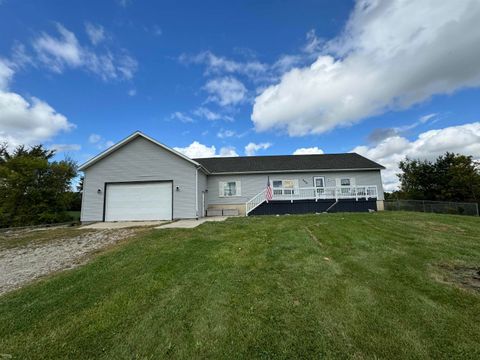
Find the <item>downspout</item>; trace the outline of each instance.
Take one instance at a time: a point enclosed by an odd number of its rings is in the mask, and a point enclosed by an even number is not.
[[[196,208],[195,206],[196,212],[196,216],[197,220],[199,218],[198,199],[198,168],[196,168],[195,185],[195,202]]]

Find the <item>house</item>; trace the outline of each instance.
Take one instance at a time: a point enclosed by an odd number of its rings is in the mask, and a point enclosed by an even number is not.
[[[140,132],[136,132],[85,163],[79,168],[84,174],[81,222],[144,220],[164,220],[199,217],[222,214],[239,215],[281,214],[291,213],[383,210],[384,197],[380,172],[384,167],[355,153],[312,155],[265,156],[192,159]],[[270,184],[271,196],[267,196],[267,184]]]

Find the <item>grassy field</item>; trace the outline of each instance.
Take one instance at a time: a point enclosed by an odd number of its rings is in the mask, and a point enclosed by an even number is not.
[[[480,294],[474,279],[467,279],[468,270],[480,267],[480,218],[397,212],[389,213],[237,218],[221,223],[207,223],[195,229],[171,230],[151,230],[98,256],[86,266],[59,274],[0,298],[0,356],[11,355],[13,359],[64,359],[254,358],[433,358],[480,358]]]

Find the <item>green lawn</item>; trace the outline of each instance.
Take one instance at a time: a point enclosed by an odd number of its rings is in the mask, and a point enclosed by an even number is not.
[[[98,256],[86,266],[56,275],[18,291],[0,297],[0,355],[9,354],[14,359],[67,359],[254,358],[351,358],[360,359],[383,358],[480,358],[480,292],[473,288],[463,288],[450,282],[449,270],[457,266],[480,267],[480,218],[416,213],[385,212],[372,214],[338,214],[297,216],[234,218],[222,223],[207,223],[195,229],[171,230],[151,230]]]

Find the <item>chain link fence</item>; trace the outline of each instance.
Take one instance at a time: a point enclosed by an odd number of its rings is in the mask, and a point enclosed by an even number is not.
[[[421,200],[389,200],[384,202],[385,210],[394,211],[412,211],[433,213],[454,214],[462,215],[479,216],[479,208],[477,203],[448,202]]]

